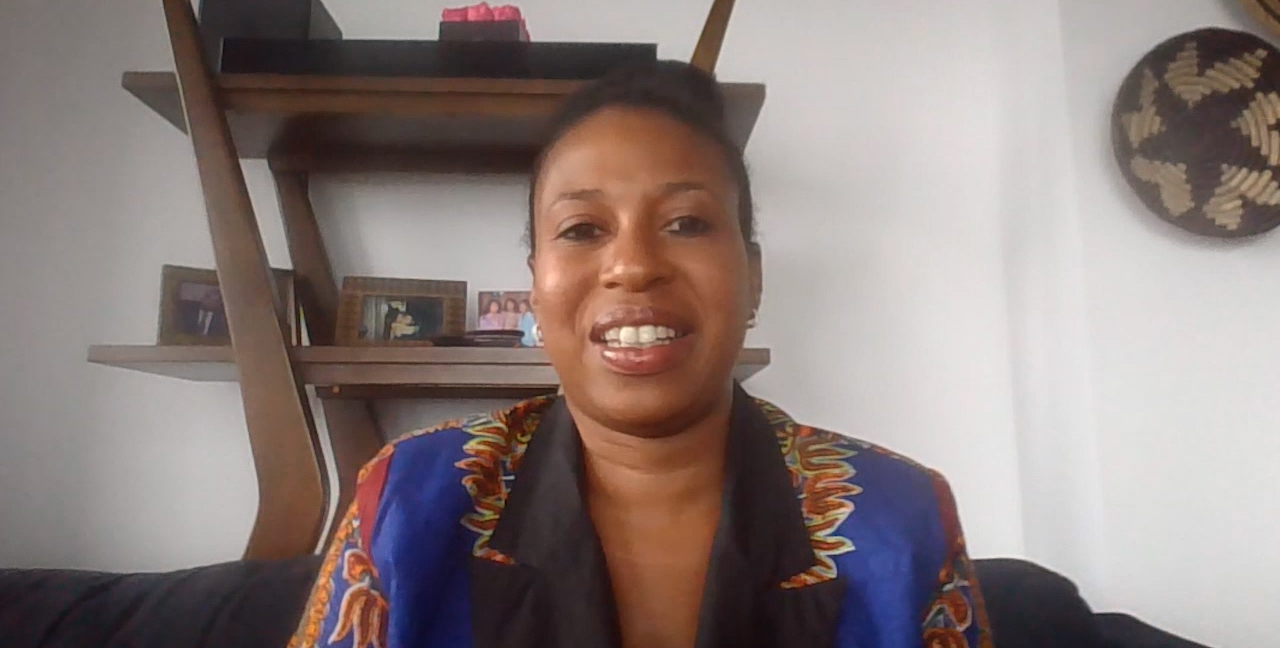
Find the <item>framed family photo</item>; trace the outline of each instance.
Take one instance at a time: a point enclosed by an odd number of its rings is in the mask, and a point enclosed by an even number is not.
[[[348,277],[344,281],[340,297],[337,336],[337,344],[347,346],[431,346],[433,338],[444,336],[461,336],[465,333],[467,285],[465,281],[450,281]]]
[[[157,338],[157,345],[214,346],[230,345],[231,341],[228,324],[216,270],[170,265],[165,265],[162,270],[160,313]],[[272,269],[289,331],[290,342],[295,345],[299,343],[298,309],[292,271]]]
[[[477,330],[482,331],[522,331],[521,345],[528,347],[541,346],[541,337],[532,310],[529,291],[481,291],[478,296]]]

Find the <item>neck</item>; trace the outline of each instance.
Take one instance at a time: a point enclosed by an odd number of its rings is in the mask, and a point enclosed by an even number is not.
[[[594,505],[607,504],[611,509],[636,511],[718,505],[723,486],[726,441],[728,436],[730,403],[681,432],[661,438],[642,438],[615,431],[589,421],[580,421],[578,428],[583,444],[588,492]]]

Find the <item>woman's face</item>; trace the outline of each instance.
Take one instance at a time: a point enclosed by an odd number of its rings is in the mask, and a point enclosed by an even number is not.
[[[524,301],[522,300],[519,305],[519,312],[522,314],[526,313],[530,310],[528,301]]]
[[[497,314],[501,312],[501,307],[498,301],[494,300],[489,302],[488,309],[488,313],[493,314]]]
[[[515,300],[509,299],[505,301],[505,312],[517,312],[517,305]]]
[[[611,107],[591,115],[565,134],[546,155],[534,198],[533,308],[542,330],[546,350],[559,375],[570,403],[577,411],[614,430],[639,436],[664,436],[676,433],[710,413],[730,396],[731,372],[745,335],[746,323],[759,298],[760,267],[758,258],[748,254],[737,218],[737,188],[716,145],[689,127],[656,111]]]

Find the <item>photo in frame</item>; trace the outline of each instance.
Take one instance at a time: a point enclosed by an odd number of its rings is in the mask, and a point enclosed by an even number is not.
[[[541,335],[532,311],[529,291],[480,291],[478,295],[477,327],[478,331],[517,330],[522,331],[521,345],[528,347],[541,346]]]
[[[161,293],[157,339],[157,344],[163,346],[222,346],[231,344],[229,327],[216,270],[173,265],[165,265],[162,269]],[[289,344],[299,344],[299,317],[293,273],[287,270],[272,269],[287,326]]]
[[[365,277],[349,277],[344,280],[339,303],[337,344],[345,346],[431,346],[433,338],[445,336],[462,336],[465,332],[467,284],[463,281],[420,280]]]

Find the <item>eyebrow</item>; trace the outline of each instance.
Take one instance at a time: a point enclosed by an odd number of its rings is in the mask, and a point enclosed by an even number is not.
[[[661,192],[664,196],[668,196],[680,193],[698,191],[710,191],[706,185],[700,182],[692,181],[684,181],[680,182],[669,182],[664,184]]]
[[[582,189],[560,193],[551,204],[553,205],[565,201],[598,199],[604,197],[604,192],[599,189]]]
[[[703,183],[694,181],[664,182],[660,192],[664,197],[681,193],[701,191],[710,192],[709,188]],[[563,192],[556,197],[552,204],[568,201],[602,199],[605,193],[599,189],[580,189],[571,191]]]

